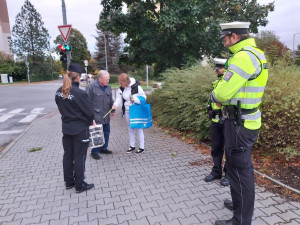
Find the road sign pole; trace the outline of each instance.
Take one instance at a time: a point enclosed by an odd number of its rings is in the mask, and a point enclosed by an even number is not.
[[[66,1],[62,0],[62,7],[63,21],[63,25],[67,25],[66,9],[65,2]],[[68,64],[68,67],[71,62],[71,55],[70,51],[68,51],[66,52],[67,60],[67,66]],[[69,41],[67,39],[66,44],[70,45],[69,44]]]

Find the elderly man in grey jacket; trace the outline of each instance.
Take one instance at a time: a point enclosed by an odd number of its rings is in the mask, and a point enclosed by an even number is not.
[[[96,160],[100,159],[99,153],[107,154],[111,154],[113,152],[109,150],[108,151],[108,147],[110,132],[110,114],[104,117],[111,109],[113,105],[112,90],[109,84],[110,74],[105,70],[100,70],[98,78],[87,87],[86,90],[94,108],[96,124],[102,124],[104,133],[105,143],[102,147],[98,148],[93,148],[91,152],[91,157]],[[115,115],[112,110],[111,116]]]

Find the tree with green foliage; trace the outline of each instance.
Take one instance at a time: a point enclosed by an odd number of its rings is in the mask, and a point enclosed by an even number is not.
[[[51,64],[47,62],[48,54],[49,56],[50,45],[49,41],[50,37],[48,31],[44,26],[44,23],[41,16],[36,10],[29,0],[26,0],[23,5],[20,13],[16,16],[16,20],[12,30],[12,39],[11,46],[14,54],[19,58],[23,60],[27,60],[29,62],[31,81],[49,80],[52,79],[51,68]]]
[[[91,55],[87,47],[87,42],[85,38],[82,34],[81,32],[74,28],[71,28],[71,30],[68,37],[69,43],[71,47],[71,62],[77,63],[81,65],[84,65],[84,60],[90,60]],[[58,55],[59,55],[59,51],[58,46],[65,43],[61,35],[58,35],[54,41],[54,45],[55,43],[57,45],[56,50]],[[64,64],[64,67],[66,67],[66,63],[62,63]]]
[[[255,38],[257,46],[264,51],[270,64],[273,65],[277,62],[281,61],[285,55],[285,54],[289,49],[281,42],[280,41],[278,36],[272,31],[262,31],[256,35]]]
[[[118,62],[118,58],[121,52],[121,40],[120,36],[115,36],[112,32],[99,30],[97,31],[98,35],[96,38],[96,51],[93,58],[97,61],[96,62],[95,66],[99,69],[105,69],[106,67],[106,57],[107,59],[107,66],[108,66],[107,70],[111,73],[119,73],[120,69],[117,63]]]
[[[157,74],[166,69],[172,67],[180,68],[185,65],[192,63],[200,59],[204,55],[219,56],[224,49],[220,40],[218,39],[220,31],[219,23],[237,20],[251,22],[250,31],[257,34],[257,26],[266,26],[268,13],[274,10],[274,3],[263,5],[258,4],[257,0],[241,1],[232,1],[228,0],[214,1],[177,1],[169,0],[159,1],[147,0],[143,1],[137,0],[102,0],[103,10],[97,25],[99,29],[112,31],[116,35],[126,33],[125,43],[128,45],[124,48],[125,54],[120,58],[129,64],[135,64],[139,65],[148,64],[154,64],[155,68],[154,72]],[[124,5],[128,6],[126,13],[122,10]]]
[[[1,53],[0,51],[0,74],[7,74],[10,76],[12,76],[14,81],[18,81],[21,80],[26,79],[26,67],[24,62],[20,61],[15,62],[11,57]]]
[[[40,62],[44,60],[45,55],[49,49],[50,45],[49,41],[50,37],[48,31],[44,26],[44,23],[41,16],[36,10],[29,0],[26,0],[23,5],[20,13],[16,17],[15,24],[12,30],[12,47],[13,53],[17,55],[18,57],[23,58],[28,57],[28,60],[34,63]]]

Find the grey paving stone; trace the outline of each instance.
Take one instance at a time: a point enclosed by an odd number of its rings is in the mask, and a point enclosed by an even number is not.
[[[266,217],[261,217],[263,221],[264,220],[266,223],[273,224],[279,223],[281,222],[285,222],[283,219],[278,216],[274,214],[274,215]]]
[[[18,221],[7,222],[3,222],[2,225],[20,225],[22,220],[16,220]]]
[[[42,214],[41,220],[42,224],[44,222],[49,222],[51,220],[59,220],[60,214],[60,212],[56,212],[58,213],[46,214]]]
[[[77,195],[74,189],[66,190],[64,185],[62,163],[63,152],[60,115],[56,112],[35,121],[2,158],[0,154],[0,179],[5,180],[5,184],[0,182],[0,224],[48,224],[79,225],[84,224],[115,225],[162,225],[214,224],[217,219],[228,219],[233,213],[224,208],[223,200],[230,197],[229,188],[220,186],[219,181],[207,183],[202,179],[211,172],[211,166],[206,165],[198,166],[190,166],[190,161],[210,159],[210,156],[203,155],[191,145],[185,143],[176,138],[172,138],[161,129],[155,127],[145,130],[146,150],[143,154],[139,155],[124,153],[128,146],[128,132],[124,118],[117,116],[111,121],[111,133],[109,147],[114,153],[110,155],[103,155],[102,160],[96,161],[88,156],[86,162],[86,181],[95,183],[95,188]],[[298,217],[300,218],[300,206],[298,202],[284,200],[278,196],[269,192],[265,188],[256,186],[256,198],[253,225],[276,224],[300,224]],[[34,153],[29,153],[28,150],[39,145],[44,150]],[[177,152],[176,158],[171,156],[172,152]]]
[[[132,220],[128,221],[128,224],[131,225],[150,225],[150,224],[147,218],[144,217],[139,220],[133,220],[135,221]]]
[[[264,220],[261,218],[257,218],[252,220],[252,225],[270,225],[270,223],[268,223]]]
[[[69,218],[67,218],[69,217],[65,218],[61,220],[52,220],[50,221],[50,225],[56,225],[69,224]]]
[[[124,215],[118,214],[117,217],[118,221],[120,224],[126,222],[130,223],[129,222],[129,221],[136,220],[137,218],[134,212],[129,212],[131,213],[122,214]]]
[[[21,224],[21,225],[34,224],[39,224],[41,221],[41,215],[37,215],[39,216],[28,218],[23,218]]]
[[[116,216],[108,218],[99,218],[99,224],[104,225],[111,225],[118,224],[118,221]]]
[[[33,211],[33,216],[41,215],[50,214],[51,214],[52,210],[51,208],[43,208],[41,209],[37,209]]]
[[[82,222],[88,222],[88,215],[86,214],[79,216],[75,216],[73,217],[72,215],[69,219],[69,224],[72,224]]]
[[[62,211],[60,214],[60,219],[63,219],[67,217],[75,217],[79,216],[79,210],[77,209],[73,209],[75,210],[66,211]]]
[[[284,221],[288,222],[292,220],[300,219],[299,215],[298,215],[291,211],[287,211],[284,213],[277,213],[276,215],[283,219]]]
[[[179,220],[181,224],[188,225],[197,224],[201,224],[201,221],[194,215],[191,216],[186,218],[181,218],[177,219]]]
[[[277,204],[273,206],[275,207],[281,211],[281,212],[285,212],[287,210],[293,210],[297,209],[297,207],[293,205],[288,202],[285,202],[281,204]],[[300,209],[299,207],[298,209]]]
[[[151,208],[148,208],[150,209],[139,211],[135,211],[135,216],[136,214],[137,219],[141,219],[143,217],[155,216],[155,215]]]

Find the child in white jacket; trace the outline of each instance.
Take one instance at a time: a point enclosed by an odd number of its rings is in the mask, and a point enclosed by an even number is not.
[[[119,84],[120,84],[120,88],[118,90],[116,95],[116,99],[112,108],[114,109],[118,107],[123,104],[124,104],[122,108],[124,114],[128,125],[129,137],[130,146],[128,150],[127,149],[127,153],[132,153],[135,149],[135,130],[139,131],[138,132],[139,140],[139,149],[135,152],[138,153],[142,153],[144,150],[144,136],[143,129],[132,129],[130,128],[129,119],[129,106],[133,104],[139,104],[141,103],[138,97],[139,96],[143,96],[146,100],[146,96],[142,88],[139,84],[134,78],[129,78],[129,77],[126,73],[122,73],[118,78]]]

